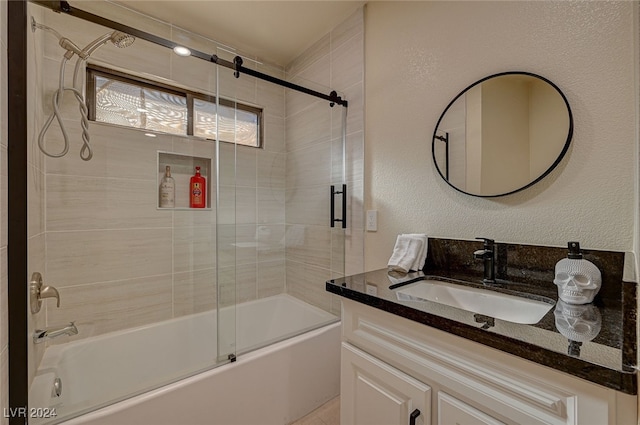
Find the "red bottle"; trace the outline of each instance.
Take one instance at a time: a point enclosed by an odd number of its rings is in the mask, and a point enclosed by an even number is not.
[[[200,167],[196,165],[195,170],[195,175],[190,178],[190,208],[206,208],[206,181],[204,177],[200,173]]]

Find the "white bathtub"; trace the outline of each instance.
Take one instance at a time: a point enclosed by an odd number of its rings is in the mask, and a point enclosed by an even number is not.
[[[339,363],[340,327],[334,316],[285,294],[237,305],[235,310],[227,308],[220,311],[221,324],[236,324],[237,361],[214,368],[217,343],[229,350],[234,343],[230,325],[216,336],[216,311],[208,312],[129,330],[102,335],[48,348],[30,390],[30,407],[55,409],[56,419],[30,421],[36,424],[63,423],[69,425],[164,425],[236,424],[283,425],[297,419],[339,394]],[[52,394],[53,382],[57,377],[62,381],[62,393],[58,398]]]

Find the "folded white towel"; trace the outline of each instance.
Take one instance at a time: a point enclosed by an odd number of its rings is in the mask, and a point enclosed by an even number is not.
[[[397,238],[391,258],[389,259],[388,266],[390,270],[406,273],[411,270],[418,271],[424,266],[427,250],[427,237],[423,234],[400,234]]]
[[[421,249],[416,257],[414,262],[411,267],[411,270],[417,271],[421,270],[424,266],[426,259],[427,252],[428,246],[428,239],[426,234],[408,234],[404,235],[410,237],[415,238],[421,241]]]

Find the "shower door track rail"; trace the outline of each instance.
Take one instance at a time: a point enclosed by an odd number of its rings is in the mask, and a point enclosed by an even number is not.
[[[340,97],[335,90],[330,92],[328,95],[269,75],[261,72],[244,67],[242,57],[236,56],[233,62],[222,59],[214,54],[209,54],[189,48],[191,52],[191,56],[234,70],[234,75],[238,78],[241,73],[322,99],[329,101],[332,108],[335,103],[344,107],[348,107],[348,102]],[[46,7],[58,13],[64,13],[91,22],[116,30],[120,31],[155,44],[172,49],[176,47],[187,47],[182,45],[155,35],[82,10],[72,6],[66,1],[28,0],[31,2],[38,5]]]

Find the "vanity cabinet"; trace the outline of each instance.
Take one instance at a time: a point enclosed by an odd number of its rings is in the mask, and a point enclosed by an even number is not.
[[[342,369],[341,394],[350,394],[350,399],[341,405],[341,424],[376,424],[393,425],[420,424],[425,423],[423,417],[431,418],[431,388],[425,384],[347,343],[343,343],[341,353]]]
[[[341,423],[354,425],[395,424],[437,425],[468,424],[555,424],[578,425],[637,424],[637,397],[619,392],[450,334],[343,297],[342,327],[343,331],[341,370]]]

